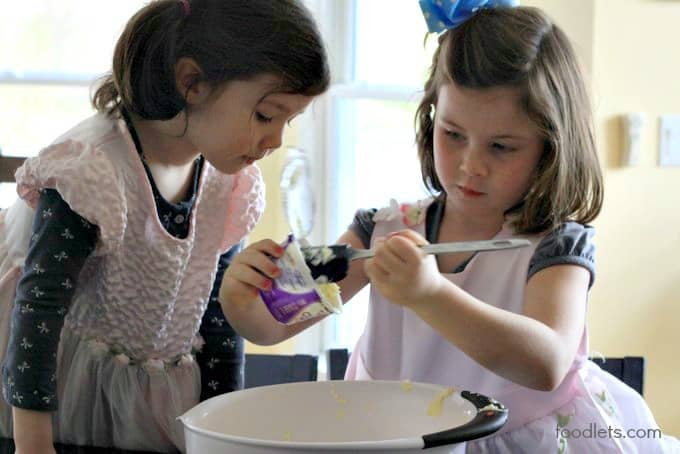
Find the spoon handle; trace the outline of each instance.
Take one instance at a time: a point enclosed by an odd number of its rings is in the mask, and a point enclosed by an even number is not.
[[[525,247],[531,244],[528,240],[520,239],[504,239],[500,240],[466,241],[459,242],[437,243],[421,246],[421,249],[428,254],[437,254],[461,252],[498,250]],[[373,249],[352,249],[349,251],[349,260],[363,259],[373,257],[375,253]]]

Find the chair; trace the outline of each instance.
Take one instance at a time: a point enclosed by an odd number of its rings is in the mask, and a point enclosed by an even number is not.
[[[268,354],[245,354],[244,388],[249,388],[276,384],[307,381],[315,381],[318,377],[318,360],[316,356],[301,354],[290,355]]]
[[[4,182],[9,183],[14,183],[14,173],[18,167],[20,167],[23,162],[26,159],[22,157],[12,157],[4,156],[0,152],[0,183]]]
[[[327,350],[326,355],[328,371],[328,380],[342,380],[344,377],[349,358],[349,350],[342,348],[335,349],[331,349]]]
[[[635,390],[642,396],[643,394],[644,370],[644,357],[625,356],[621,358],[612,357],[610,358],[590,358],[593,362]],[[328,375],[330,380],[343,379],[347,365],[349,354],[347,349],[329,349],[327,353]]]
[[[643,393],[644,363],[644,357],[625,356],[620,358],[613,357],[609,358],[592,358],[590,359],[603,369],[613,375],[638,392],[642,397]]]

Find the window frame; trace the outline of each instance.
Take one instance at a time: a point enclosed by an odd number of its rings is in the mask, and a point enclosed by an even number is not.
[[[0,67],[0,86],[16,85],[31,86],[76,87],[88,89],[92,87],[96,80],[103,76],[103,74],[95,71],[87,72],[74,72],[55,70],[31,70],[23,71],[6,65]],[[3,137],[0,137],[0,183],[14,183],[14,173],[28,156],[28,154],[20,155],[16,150],[12,150],[11,154],[2,148],[2,144]]]
[[[345,231],[347,220],[339,218],[340,208],[343,203],[341,178],[351,165],[352,156],[342,156],[338,139],[343,132],[337,106],[344,100],[353,99],[406,102],[417,102],[422,95],[422,87],[387,84],[372,84],[354,81],[356,34],[355,25],[357,0],[307,0],[306,3],[316,18],[327,46],[331,68],[331,86],[327,93],[314,102],[309,114],[304,115],[300,124],[300,148],[308,150],[312,169],[312,184],[315,189],[317,206],[316,223],[308,241],[314,244],[327,244],[336,240],[339,235]],[[354,346],[341,345],[339,335],[343,322],[340,315],[328,318],[319,324],[318,332],[305,335],[306,330],[297,344],[299,350],[318,353],[337,347],[346,347],[351,350]]]
[[[55,86],[73,86],[88,87],[100,76],[93,74],[85,74],[61,72],[29,72],[25,74],[18,74],[12,70],[0,70],[0,85],[24,85]],[[16,170],[26,159],[26,155],[5,155],[0,148],[0,183],[15,183],[14,174]]]

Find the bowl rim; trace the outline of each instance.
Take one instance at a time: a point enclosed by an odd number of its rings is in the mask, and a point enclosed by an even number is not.
[[[239,436],[221,433],[199,427],[189,422],[187,414],[200,412],[201,408],[209,406],[211,401],[219,400],[232,393],[217,395],[198,404],[177,418],[183,425],[186,437],[188,431],[216,440],[258,447],[310,450],[360,449],[365,450],[405,449],[410,448],[423,449],[431,447],[451,444],[482,437],[499,430],[507,421],[508,411],[504,406],[496,401],[483,395],[454,389],[452,395],[458,395],[477,412],[468,422],[445,430],[411,437],[369,441],[335,441],[323,442],[272,440]],[[363,386],[367,384],[378,386],[387,384],[400,386],[405,383],[421,389],[429,389],[435,392],[440,392],[450,387],[437,384],[414,382],[407,380],[323,380],[313,381],[284,383],[238,390],[241,395],[264,388],[277,388],[307,386],[311,383],[315,386],[352,386],[359,383]],[[458,433],[452,441],[450,435],[462,430],[466,433],[462,438]]]
[[[227,434],[221,434],[196,427],[189,427],[185,424],[185,438],[187,432],[194,432],[215,440],[231,442],[243,445],[272,448],[281,448],[288,449],[293,448],[307,450],[324,450],[351,449],[376,450],[414,448],[420,449],[424,448],[424,440],[421,436],[407,438],[370,441],[357,441],[345,442],[341,441],[329,442],[292,441],[280,440],[270,440],[236,436]]]

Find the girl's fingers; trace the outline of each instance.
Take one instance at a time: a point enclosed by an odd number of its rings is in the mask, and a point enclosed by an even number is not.
[[[264,290],[270,290],[272,285],[272,281],[258,270],[250,266],[243,264],[233,264],[229,267],[234,267],[229,273],[225,273],[225,277],[228,274],[230,278],[249,286]]]
[[[259,294],[258,288],[252,286],[244,283],[234,278],[225,275],[220,292],[220,300],[250,301]]]
[[[411,239],[401,235],[393,235],[385,241],[385,243],[376,249],[375,259],[380,262],[382,266],[392,273],[405,267],[411,267],[415,266],[417,262],[421,260],[424,255],[420,249]]]
[[[404,235],[395,235],[387,241],[386,246],[405,263],[412,265],[421,260],[425,255],[419,247],[422,244],[427,244],[427,242],[422,243],[422,237],[418,236]]]
[[[382,268],[388,271],[394,271],[405,265],[405,262],[396,249],[390,244],[390,240],[388,240],[383,247],[377,249],[374,259]]]
[[[391,274],[374,259],[371,259],[366,261],[364,265],[364,270],[367,276],[371,282],[386,282],[390,275]]]
[[[264,239],[266,240],[261,240],[248,246],[243,252],[251,250],[255,250],[264,253],[273,257],[278,258],[282,256],[285,250],[278,244],[272,240],[268,239]]]
[[[247,249],[243,251],[236,257],[232,266],[237,263],[256,270],[263,275],[270,278],[275,278],[279,276],[281,272],[273,260],[274,259],[261,251],[256,249]]]
[[[258,295],[258,290],[270,291],[273,284],[272,279],[280,276],[281,272],[274,262],[275,259],[283,255],[283,248],[271,240],[262,240],[250,245],[236,256],[225,272],[220,293],[221,298],[237,301],[250,301]]]
[[[423,236],[416,232],[412,230],[408,229],[404,229],[399,231],[390,233],[387,238],[399,237],[406,238],[410,240],[418,246],[421,246],[429,243]]]

